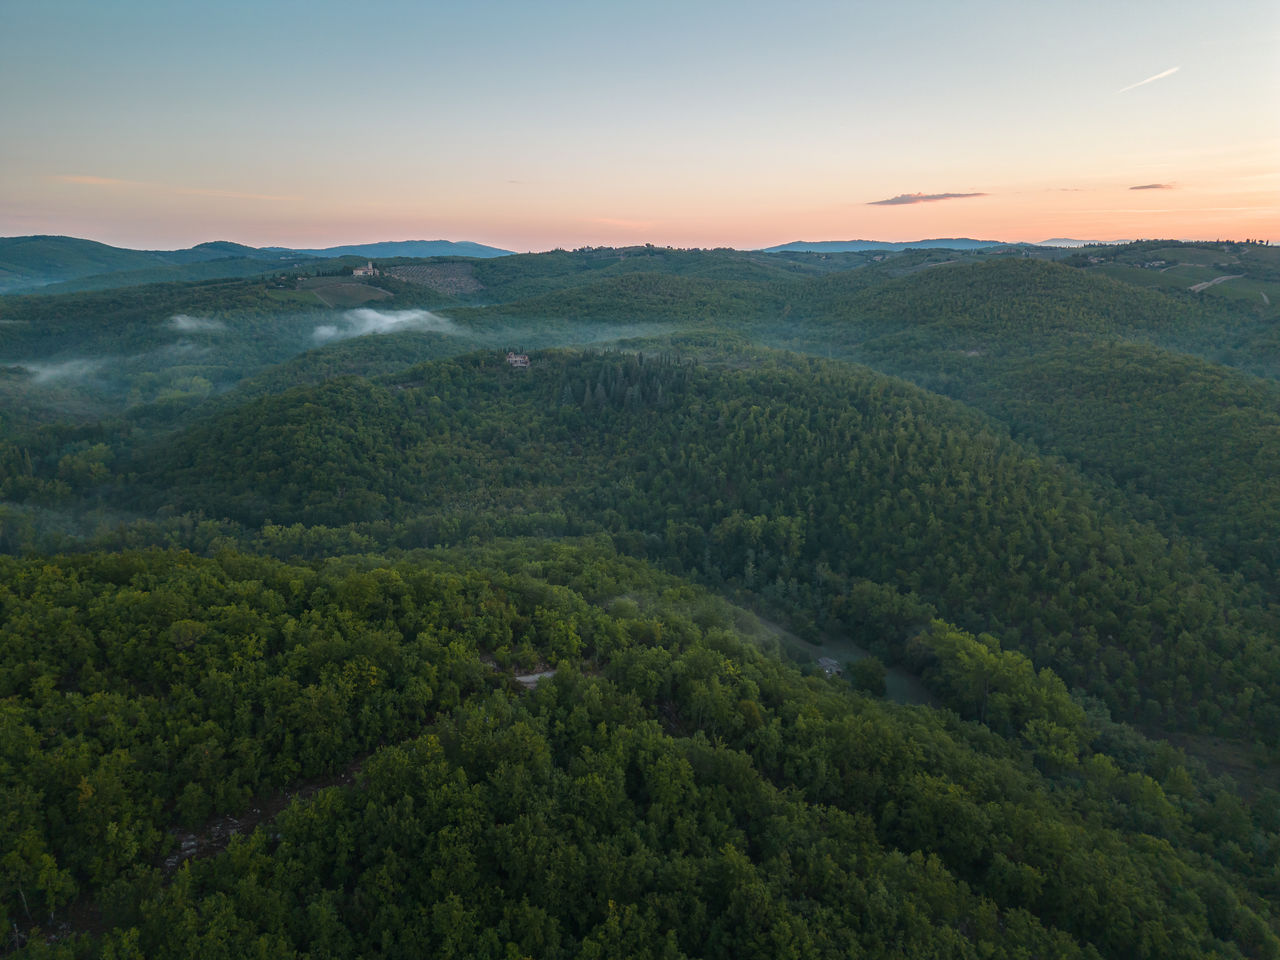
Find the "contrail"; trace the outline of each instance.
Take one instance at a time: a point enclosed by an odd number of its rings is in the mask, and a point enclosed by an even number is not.
[[[1176,66],[1136,83],[1117,91],[1117,93],[1123,93],[1136,88],[1170,76],[1180,70],[1181,66]]]

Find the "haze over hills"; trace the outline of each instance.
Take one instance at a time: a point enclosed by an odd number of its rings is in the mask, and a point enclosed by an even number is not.
[[[79,238],[55,236],[0,237],[0,293],[29,292],[57,283],[80,281],[81,290],[142,283],[243,276],[269,272],[304,259],[323,260],[347,256],[366,257],[418,257],[441,256],[494,257],[507,255],[511,252],[471,242],[431,241],[398,241],[304,250],[274,247],[257,248],[228,241],[205,242],[189,248],[169,251],[125,249]]]
[[[1072,248],[1105,243],[1104,241],[1088,241],[1069,238],[1053,238],[1048,240],[1037,242],[1036,246],[1064,247],[1068,247]],[[1116,243],[1123,243],[1128,241],[1112,241]]]
[[[116,247],[90,240],[57,236],[0,237],[0,293],[34,292],[60,283],[57,292],[106,288],[144,283],[243,277],[272,272],[284,266],[345,257],[380,258],[421,258],[452,256],[482,259],[509,256],[514,252],[469,241],[421,240],[342,245],[320,248],[253,247],[229,241],[212,241],[177,250],[136,250]],[[829,253],[875,251],[896,252],[916,249],[987,250],[1011,245],[1001,241],[950,238],[902,242],[887,242],[870,240],[795,242],[764,248],[761,252],[806,252]],[[1047,240],[1033,245],[1046,248],[1083,246],[1086,241],[1064,240]]]
[[[409,241],[390,241],[309,249],[263,248],[264,252],[284,249],[287,253],[302,254],[322,258],[349,256],[382,257],[415,257],[458,256],[476,258],[485,258],[511,255],[512,251],[468,241],[426,240]]]
[[[894,242],[867,240],[833,241],[800,241],[764,248],[765,252],[803,251],[816,252],[838,252],[875,250],[890,251],[933,248],[963,250],[979,250],[1010,246],[1028,246],[1052,248],[1072,248],[1093,245],[1120,244],[1129,241],[1103,241],[1056,238],[1030,243],[971,239],[967,238],[940,238],[906,242]]]
[[[892,242],[869,240],[829,241],[797,241],[765,248],[763,252],[840,252],[873,250],[898,251],[910,249],[939,248],[963,250],[975,250],[1009,245],[1002,241],[977,240],[968,238],[950,238],[946,239],[931,239],[907,242]]]

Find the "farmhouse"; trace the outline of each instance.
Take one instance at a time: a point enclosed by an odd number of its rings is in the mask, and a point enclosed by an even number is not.
[[[352,277],[369,276],[378,276],[379,272],[370,260],[365,267],[357,267],[353,269]]]

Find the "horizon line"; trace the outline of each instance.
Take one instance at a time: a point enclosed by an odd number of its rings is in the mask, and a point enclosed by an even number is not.
[[[337,248],[402,243],[448,243],[458,245],[470,244],[505,251],[507,255],[548,253],[563,250],[652,248],[675,250],[709,250],[727,249],[739,252],[760,252],[798,244],[870,243],[877,244],[916,244],[936,240],[961,240],[997,246],[1052,246],[1051,240],[1064,240],[1083,245],[1120,245],[1129,243],[1166,241],[1184,243],[1244,243],[1248,241],[1269,244],[1280,244],[1280,238],[1252,237],[1142,237],[1099,239],[1085,239],[1073,237],[1051,237],[1040,240],[985,239],[971,236],[955,235],[944,237],[917,237],[906,239],[843,237],[827,239],[799,239],[757,246],[696,245],[686,246],[648,241],[602,244],[583,243],[576,246],[557,244],[540,249],[517,249],[483,241],[415,238],[341,242],[307,246],[290,246],[273,243],[258,245],[224,238],[200,241],[187,246],[166,247],[161,245],[127,246],[70,234],[37,233],[0,236],[0,241],[36,239],[55,239],[78,240],[134,252],[177,252],[211,244],[226,243],[255,250],[275,250],[297,252],[310,250],[323,251]]]

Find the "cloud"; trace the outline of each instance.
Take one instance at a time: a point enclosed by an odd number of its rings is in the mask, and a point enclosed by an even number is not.
[[[344,312],[340,324],[325,324],[316,327],[311,336],[319,343],[373,334],[383,334],[411,330],[420,330],[457,336],[460,332],[451,321],[425,310],[378,311],[367,307]]]
[[[987,196],[986,193],[975,192],[971,193],[951,193],[929,194],[920,193],[908,194],[903,194],[883,200],[869,202],[865,205],[901,205],[934,202],[945,200]]]
[[[225,325],[220,321],[206,318],[195,317],[184,314],[178,314],[171,317],[168,322],[169,327],[182,332],[195,332],[220,330],[225,329]]]
[[[1131,185],[1130,190],[1165,190],[1174,189],[1173,184],[1157,183],[1132,186]]]
[[[1123,93],[1165,78],[1179,71],[1182,66],[1176,66],[1162,72],[1130,85],[1119,90],[1117,93]]]
[[[47,363],[30,363],[21,365],[31,374],[34,383],[44,383],[84,379],[95,373],[106,362],[101,359],[73,359],[67,361]]]

